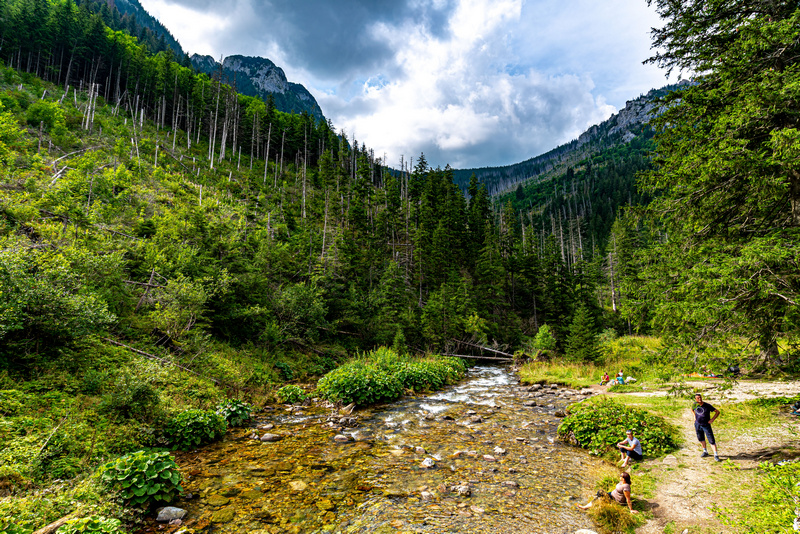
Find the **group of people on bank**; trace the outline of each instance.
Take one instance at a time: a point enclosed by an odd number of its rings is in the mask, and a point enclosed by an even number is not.
[[[715,460],[719,462],[718,450],[711,424],[719,417],[720,411],[708,403],[704,402],[701,394],[696,394],[691,409],[695,419],[694,424],[697,438],[702,448],[701,458],[709,457],[707,444],[711,446]],[[579,505],[579,508],[586,510],[590,508],[597,498],[608,498],[615,502],[628,507],[631,513],[638,513],[634,510],[631,498],[631,478],[628,472],[623,471],[620,475],[620,481],[611,492],[599,491],[596,497],[585,505]],[[621,455],[620,462],[620,467],[626,469],[632,461],[642,461],[643,453],[641,443],[634,435],[633,430],[627,430],[625,439],[616,444]]]

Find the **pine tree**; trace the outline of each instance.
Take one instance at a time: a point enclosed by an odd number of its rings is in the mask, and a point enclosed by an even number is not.
[[[567,344],[566,355],[568,359],[579,362],[593,362],[598,360],[600,356],[596,336],[596,329],[594,320],[587,306],[581,303],[577,308],[569,328],[569,335],[567,339]]]

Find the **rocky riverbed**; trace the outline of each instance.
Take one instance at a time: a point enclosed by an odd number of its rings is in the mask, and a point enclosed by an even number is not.
[[[325,532],[358,533],[430,532],[435,533],[530,533],[565,534],[592,527],[590,520],[574,504],[591,493],[598,461],[583,451],[558,442],[555,430],[566,407],[592,393],[547,386],[521,386],[513,371],[499,367],[475,367],[461,384],[433,394],[407,397],[395,403],[348,414],[320,404],[308,406],[280,406],[259,415],[253,428],[233,430],[223,442],[177,457],[184,476],[186,498],[174,504],[188,513],[173,524],[150,525],[144,531],[195,533],[318,533]]]

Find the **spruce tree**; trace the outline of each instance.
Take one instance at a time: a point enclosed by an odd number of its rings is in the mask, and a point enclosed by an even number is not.
[[[581,302],[577,308],[574,314],[572,322],[569,328],[569,335],[567,339],[567,358],[574,361],[583,362],[593,362],[598,360],[600,355],[599,353],[597,340],[595,335],[596,329],[594,320],[588,308]]]

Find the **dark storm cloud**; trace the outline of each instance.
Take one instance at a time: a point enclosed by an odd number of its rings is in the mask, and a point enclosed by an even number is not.
[[[446,35],[449,15],[453,7],[453,0],[441,1],[399,0],[304,0],[300,1],[282,0],[235,0],[226,2],[183,0],[169,0],[169,3],[182,5],[196,11],[215,12],[224,17],[241,17],[245,20],[231,20],[236,30],[233,34],[217,35],[213,39],[232,55],[247,42],[253,44],[260,43],[262,50],[277,46],[294,66],[314,72],[318,78],[343,79],[353,72],[368,72],[385,64],[395,52],[370,31],[373,25],[383,23],[395,25],[408,21],[424,26],[432,35]]]

